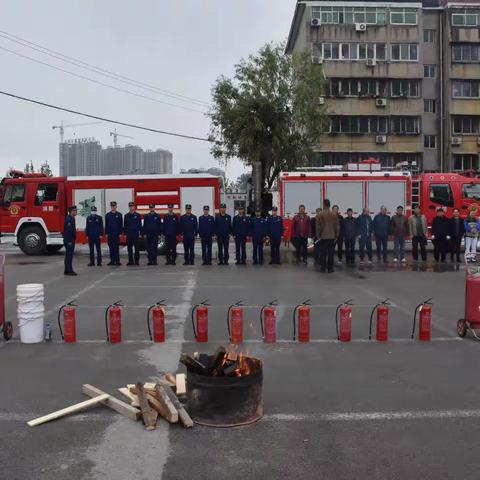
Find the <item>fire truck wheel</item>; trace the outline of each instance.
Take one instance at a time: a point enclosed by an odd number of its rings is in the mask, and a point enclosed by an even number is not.
[[[47,253],[54,254],[52,253],[56,253],[59,251],[63,248],[63,245],[47,245]]]
[[[28,255],[39,255],[45,253],[47,249],[45,233],[41,227],[35,226],[30,226],[32,227],[27,227],[22,230],[19,236],[19,240],[18,242],[19,246],[24,253]]]
[[[457,323],[457,332],[458,336],[462,338],[465,337],[465,336],[467,332],[467,327],[466,322],[464,319],[460,319]]]
[[[7,321],[4,326],[3,333],[4,339],[7,341],[11,339],[13,335],[13,326],[11,322]]]

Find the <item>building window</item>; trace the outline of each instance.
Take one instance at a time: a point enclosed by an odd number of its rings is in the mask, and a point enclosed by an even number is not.
[[[452,94],[453,98],[480,98],[480,80],[452,80]]]
[[[387,117],[351,116],[341,116],[339,117],[332,117],[330,121],[330,133],[359,134],[382,134],[387,133]]]
[[[476,27],[479,23],[479,14],[468,9],[459,9],[452,14],[452,26],[471,26]]]
[[[434,65],[424,65],[424,78],[435,78],[436,74],[436,66]]]
[[[386,48],[385,44],[367,43],[318,43],[313,45],[313,54],[321,57],[326,60],[364,60],[368,59],[385,60],[386,53]]]
[[[453,117],[453,133],[461,135],[478,135],[480,132],[480,116],[457,115]]]
[[[436,39],[436,31],[431,29],[425,29],[423,32],[423,42],[426,43],[435,43]]]
[[[346,24],[363,23],[375,25],[385,25],[386,21],[386,12],[385,8],[346,7],[316,6],[311,8],[312,19],[318,19],[321,24]]]
[[[424,148],[430,149],[434,149],[437,148],[437,136],[435,135],[424,135]]]
[[[477,154],[453,154],[453,170],[457,171],[474,170],[480,170],[480,156]]]
[[[436,111],[436,100],[434,99],[424,99],[424,112],[427,113],[435,113]]]
[[[391,82],[391,97],[412,97],[417,98],[420,96],[419,81],[415,80],[393,79]]]
[[[417,25],[417,9],[409,8],[392,8],[390,11],[390,24],[407,25]]]
[[[453,62],[478,63],[480,63],[480,44],[473,44],[457,45],[452,45],[452,58]]]
[[[391,44],[391,61],[418,61],[418,44]]]
[[[392,116],[390,123],[391,133],[402,135],[411,135],[420,133],[420,118],[412,116]]]

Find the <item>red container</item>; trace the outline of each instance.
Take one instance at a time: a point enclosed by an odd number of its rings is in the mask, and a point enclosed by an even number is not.
[[[204,305],[200,305],[195,309],[196,319],[196,341],[204,343],[208,341],[208,307]]]
[[[229,317],[231,335],[230,338],[231,343],[243,343],[243,308],[237,306],[233,306],[230,311],[230,319]]]
[[[300,306],[297,310],[298,335],[299,342],[305,342],[305,343],[310,341],[310,307],[306,306]]]
[[[122,311],[120,307],[116,306],[109,307],[108,315],[109,335],[108,339],[110,343],[120,343],[122,340],[122,332],[121,323]]]
[[[64,327],[63,331],[64,335],[64,343],[72,343],[76,342],[76,311],[74,307],[70,306],[65,306],[63,309],[63,319]]]
[[[165,341],[165,312],[164,307],[160,306],[156,306],[152,308],[152,317],[153,337],[153,341],[157,343],[161,343]]]
[[[467,275],[466,282],[465,310],[465,320],[469,321],[472,329],[480,329],[480,276]]]
[[[267,306],[263,308],[263,318],[261,319],[263,323],[264,341],[266,343],[276,343],[276,309],[271,306]]]
[[[431,314],[432,310],[429,304],[423,304],[419,309],[419,341],[429,341],[431,337]]]
[[[351,342],[351,326],[352,310],[351,306],[347,305],[343,305],[340,308],[340,341],[345,342]]]
[[[389,309],[386,305],[382,305],[377,307],[376,330],[376,341],[388,341],[388,331],[389,313]]]

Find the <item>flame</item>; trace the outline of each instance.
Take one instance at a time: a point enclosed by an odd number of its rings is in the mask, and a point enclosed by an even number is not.
[[[223,366],[227,360],[232,361],[236,361],[237,367],[234,372],[237,377],[246,376],[252,374],[252,369],[250,364],[248,360],[248,351],[239,351],[239,345],[229,345],[222,364]]]

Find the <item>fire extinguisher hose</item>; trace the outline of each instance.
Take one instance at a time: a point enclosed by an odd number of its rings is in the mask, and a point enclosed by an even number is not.
[[[261,308],[260,315],[260,322],[262,337],[263,338],[265,337],[264,328],[264,323],[263,314],[266,307],[276,305],[277,300],[274,300],[265,305]]]
[[[109,336],[108,319],[108,313],[111,307],[120,305],[121,300],[120,300],[118,301],[117,301],[112,304],[108,305],[108,306],[105,311],[105,320],[106,338],[107,342],[111,341],[110,340]]]
[[[337,340],[340,340],[340,337],[338,321],[338,314],[342,306],[347,305],[351,305],[352,299],[350,299],[338,305],[336,309],[335,316],[335,322],[336,328]]]
[[[411,339],[414,339],[415,330],[416,326],[416,320],[418,311],[425,305],[429,305],[431,302],[432,298],[430,298],[417,305],[417,306],[414,311],[413,320],[413,325],[411,335]]]
[[[195,305],[192,309],[191,314],[191,318],[194,336],[195,340],[197,337],[197,332],[195,326],[194,315],[196,310],[199,306],[206,305],[204,306],[209,305],[205,302],[209,301],[207,299]]]
[[[232,341],[231,331],[230,322],[230,316],[232,308],[238,306],[242,306],[242,304],[243,300],[237,302],[236,303],[229,306],[227,313],[227,324],[228,336],[231,343]]]
[[[151,305],[147,311],[147,325],[149,337],[152,342],[153,339],[150,322],[150,314],[153,308],[157,307],[158,306],[164,306],[164,302],[167,300],[161,300],[155,304]]]
[[[376,304],[371,313],[369,325],[369,340],[371,340],[372,336],[372,330],[373,318],[377,308],[383,305],[387,305],[390,299],[388,298],[383,301],[377,304]]]
[[[64,335],[63,330],[61,324],[61,319],[60,321],[61,314],[63,310],[66,305],[62,305],[59,310],[58,312],[58,316],[57,321],[58,319],[58,325],[62,340],[64,340]]]
[[[311,299],[308,299],[301,303],[296,306],[295,307],[293,311],[293,341],[296,341],[296,328],[297,312],[300,307],[309,305],[311,301]]]

